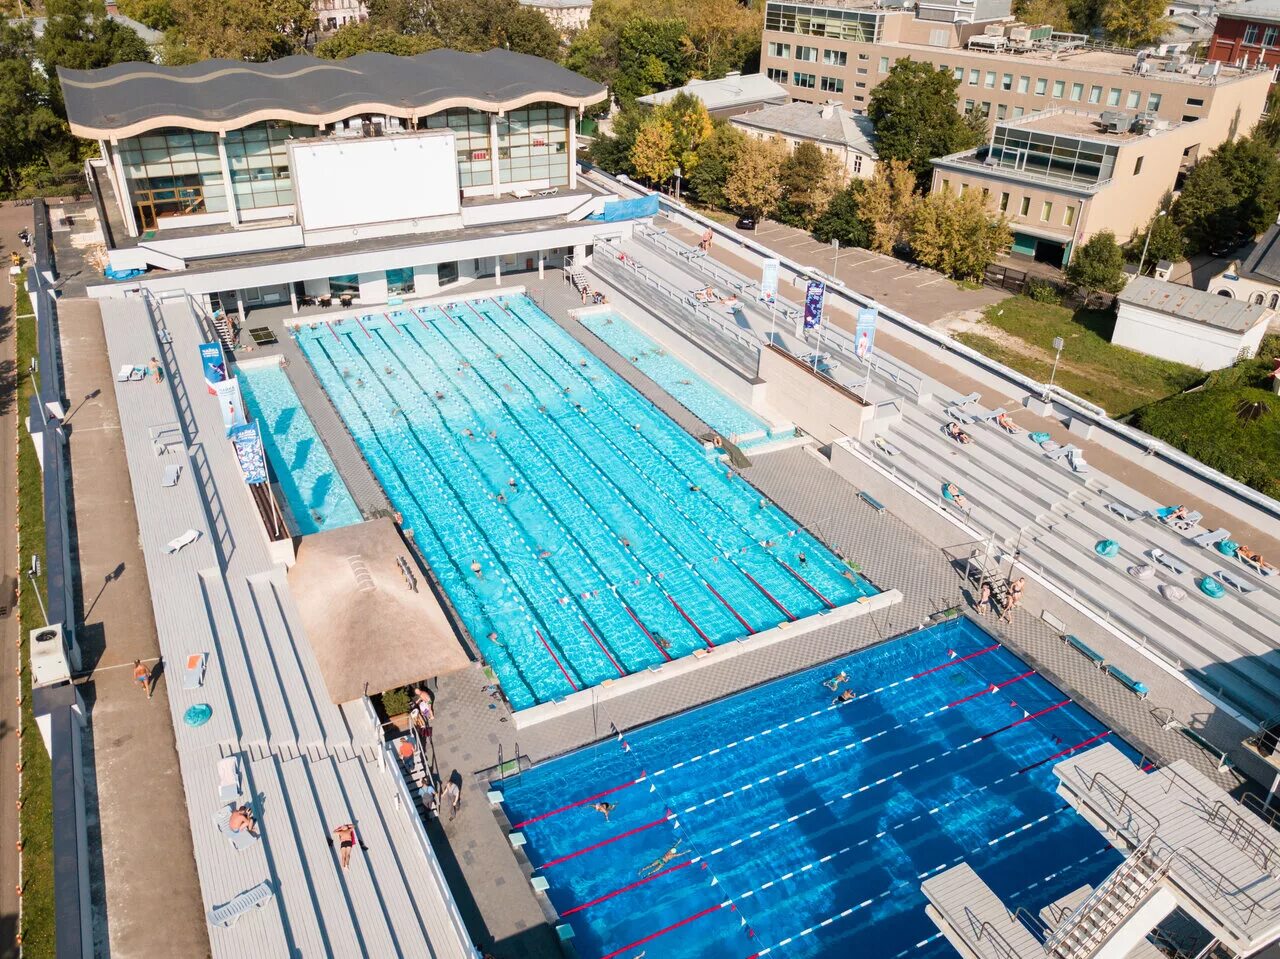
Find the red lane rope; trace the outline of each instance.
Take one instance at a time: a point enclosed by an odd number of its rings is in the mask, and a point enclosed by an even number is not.
[[[639,619],[628,604],[619,597],[619,599],[626,611],[658,651],[664,656],[667,661],[671,661],[672,657],[656,640],[649,631]]]
[[[357,323],[365,334],[367,338],[372,338],[368,331],[364,326],[359,316],[353,316]]]
[[[578,687],[565,669],[561,662],[549,645],[539,630],[535,626],[535,632],[549,654],[573,689],[578,692]]]
[[[1112,731],[1107,730],[1055,754],[1028,766],[1019,769],[1016,774],[1022,774],[1053,760],[1110,735]]]
[[[403,329],[396,325],[390,314],[391,313],[384,312],[384,317],[394,330],[395,329],[401,336],[405,335]]]
[[[999,648],[1001,644],[997,643],[973,653],[953,659],[948,662],[916,674],[909,678],[914,680],[977,657]]]
[[[513,829],[519,829],[570,810],[599,800],[604,797],[628,788],[645,780],[643,772],[641,776],[635,779],[558,808],[549,811],[514,824]]]
[[[620,676],[625,676],[626,674],[603,644],[597,635],[584,618],[581,623],[605,655],[614,666]]]
[[[336,341],[340,342],[340,339],[329,321],[324,321],[327,328]]]
[[[714,648],[715,644],[701,629],[683,609],[670,594],[664,592],[664,594],[669,601],[680,614],[695,630],[709,648]]]
[[[611,844],[662,824],[669,821],[672,816],[668,813],[661,818],[567,854],[552,860],[536,868],[540,870],[545,870],[579,856]]]
[[[747,631],[748,635],[752,635],[756,632],[750,625],[725,599],[709,582],[703,582],[712,593],[730,612]]]
[[[949,709],[981,696],[989,694],[993,692],[1004,688],[1014,683],[1030,676],[1035,675],[1036,671],[1033,669],[998,684],[991,684],[981,691],[974,693],[948,704],[945,708]]]
[[[582,904],[559,913],[562,918],[581,911],[646,884],[661,877],[691,866],[693,862],[687,861],[653,874],[648,877],[634,882]]]
[[[744,569],[742,569],[743,574],[779,609],[784,613],[790,621],[794,622],[797,618],[776,598],[770,593],[748,572]]]
[[[417,321],[422,325],[424,329],[430,332],[430,328],[418,313],[417,310],[410,311]]]
[[[660,930],[620,948],[601,957],[601,959],[612,959],[621,954],[697,920],[698,919],[724,908],[724,904],[720,903],[687,917]]]
[[[780,564],[784,566],[788,571],[825,604],[830,609],[836,606],[816,588],[805,579],[792,567],[780,558],[775,557]]]
[[[1051,712],[1071,703],[1073,701],[1068,698],[1054,705],[1041,710],[1035,713],[1027,715],[1020,719],[993,731],[980,735],[976,741],[981,741]]]

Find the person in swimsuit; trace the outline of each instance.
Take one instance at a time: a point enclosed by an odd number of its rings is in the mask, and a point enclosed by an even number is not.
[[[645,877],[659,871],[665,866],[672,861],[689,855],[688,851],[682,852],[679,849],[679,842],[667,851],[660,857],[639,870],[639,876]]]
[[[602,801],[594,803],[592,808],[604,816],[606,822],[609,822],[611,812],[616,808],[616,804]]]
[[[259,835],[256,826],[256,822],[252,809],[249,805],[242,805],[233,809],[229,821],[229,828],[235,832],[244,831],[255,837]]]
[[[981,586],[980,593],[976,605],[976,609],[979,615],[986,616],[990,609],[991,593],[991,588],[990,583],[984,581]]]
[[[152,698],[153,689],[151,679],[151,672],[149,668],[142,664],[140,660],[135,660],[133,674],[134,681],[145,691],[148,699]]]
[[[356,831],[353,824],[348,823],[333,829],[333,835],[339,839],[341,865],[344,870],[348,868],[352,849],[357,841]],[[360,842],[362,850],[368,849]],[[331,847],[333,840],[329,839],[329,843]]]
[[[845,689],[836,697],[832,701],[832,705],[851,702],[855,699],[855,694],[850,689]]]
[[[838,689],[840,685],[848,682],[849,678],[846,672],[843,670],[830,679],[823,682],[824,687],[834,692]]]

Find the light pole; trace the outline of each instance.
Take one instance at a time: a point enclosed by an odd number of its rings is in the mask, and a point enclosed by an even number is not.
[[[833,249],[833,257],[832,278],[838,280],[838,260],[840,249],[840,242],[838,238],[833,238],[831,241],[831,245]]]
[[[1045,398],[1047,400],[1053,387],[1056,374],[1056,370],[1059,363],[1061,353],[1065,345],[1065,340],[1061,337],[1055,337],[1051,344],[1055,350],[1055,358],[1051,372],[1051,376],[1048,385]]]
[[[1167,211],[1159,210],[1157,217],[1153,218],[1149,225],[1140,260],[1138,271],[1138,275],[1141,276],[1151,236],[1154,226],[1158,219],[1166,216]]]

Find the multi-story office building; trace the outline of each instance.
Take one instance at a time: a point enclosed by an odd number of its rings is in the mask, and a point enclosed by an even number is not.
[[[1198,124],[1152,120],[1138,121],[1120,112],[1101,114],[1059,107],[994,124],[990,141],[978,149],[935,159],[932,190],[960,192],[980,190],[992,211],[1004,213],[1014,234],[1013,250],[1054,266],[1068,262],[1073,249],[1099,231],[1110,230],[1122,243],[1145,224],[1175,180],[1198,141]]]
[[[1219,63],[1200,64],[1179,56],[1165,57],[1101,48],[1084,37],[1016,24],[1010,17],[1010,0],[922,0],[913,10],[895,4],[837,0],[804,6],[787,0],[767,0],[763,36],[762,69],[797,99],[819,102],[835,97],[855,111],[866,111],[871,92],[900,57],[926,62],[953,73],[959,84],[958,99],[961,110],[985,112],[993,121],[1010,120],[1057,105],[1088,110],[1119,109],[1197,125],[1200,145],[1205,151],[1237,132],[1247,132],[1263,111],[1271,73]]]
[[[1280,0],[1246,0],[1246,2],[1224,5],[1219,9],[1217,21],[1207,54],[1210,59],[1233,64],[1260,63],[1273,70],[1280,66]]]
[[[312,9],[316,15],[320,31],[324,33],[335,31],[349,23],[359,23],[368,19],[368,9],[364,0],[313,0]]]
[[[369,53],[338,62],[296,56],[264,64],[212,60],[183,68],[128,63],[91,71],[59,70],[72,131],[99,142],[101,156],[88,170],[107,229],[111,275],[139,274],[94,287],[94,295],[114,295],[139,287],[202,294],[230,313],[261,305],[294,305],[338,297],[368,304],[435,292],[476,278],[536,270],[586,250],[603,230],[615,235],[629,225],[586,218],[601,213],[607,196],[578,179],[575,134],[579,111],[605,97],[604,87],[545,60],[501,50],[476,55],[438,49],[412,58]]]

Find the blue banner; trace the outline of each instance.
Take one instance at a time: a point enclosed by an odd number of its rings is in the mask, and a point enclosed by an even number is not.
[[[855,331],[855,352],[859,358],[866,359],[871,355],[874,349],[874,341],[878,318],[878,312],[873,306],[859,309]]]
[[[221,343],[215,342],[208,342],[199,344],[200,355],[207,389],[211,395],[215,394],[215,385],[227,378],[227,368]]]
[[[633,219],[657,216],[659,211],[659,199],[657,194],[651,194],[641,197],[625,200],[605,202],[602,213],[589,215],[586,219],[608,222],[618,222]]]
[[[251,423],[234,427],[229,434],[246,483],[250,485],[258,485],[268,482],[267,467],[260,433],[257,423]]]
[[[825,283],[812,279],[808,284],[806,293],[804,311],[804,329],[812,329],[818,327],[822,323],[825,292]]]
[[[777,298],[780,260],[776,258],[765,258],[762,263],[761,296],[762,301],[771,305],[775,303]]]

